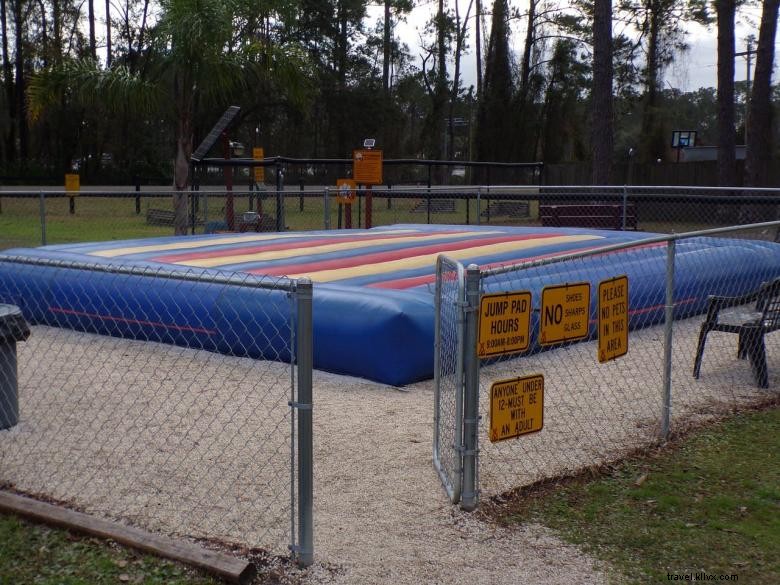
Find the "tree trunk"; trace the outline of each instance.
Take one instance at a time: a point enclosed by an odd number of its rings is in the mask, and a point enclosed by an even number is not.
[[[110,5],[110,0],[106,0],[105,5],[106,31],[106,67],[110,69],[112,62],[112,53],[111,30]]]
[[[384,0],[384,14],[383,49],[383,91],[386,98],[389,94],[390,80],[389,81],[391,53],[391,19],[390,0]]]
[[[481,97],[482,85],[482,41],[481,37],[482,17],[482,5],[481,0],[476,0],[476,31],[475,35],[476,53],[477,84],[476,89],[477,102],[479,103]]]
[[[438,0],[438,11],[436,19],[437,25],[437,67],[432,108],[431,110],[433,133],[429,138],[432,147],[431,152],[432,158],[441,160],[443,157],[444,119],[447,94],[446,47],[444,0]]]
[[[613,99],[612,92],[613,74],[612,51],[612,0],[594,0],[594,31],[592,113],[591,127],[592,139],[592,184],[597,185],[608,185],[610,181],[610,174],[613,152]]]
[[[771,79],[774,62],[774,41],[777,29],[778,12],[780,0],[764,0],[758,44],[755,73],[749,109],[748,124],[747,156],[745,174],[745,185],[757,187],[768,186],[768,175],[772,152],[772,124]]]
[[[13,69],[9,59],[8,42],[8,28],[6,6],[6,0],[0,0],[0,17],[3,38],[2,43],[2,62],[4,81],[4,86],[9,114],[10,122],[8,132],[5,138],[5,156],[6,160],[11,161],[15,159],[15,139],[16,119],[17,115],[14,88]]]
[[[734,61],[735,55],[735,20],[736,4],[735,0],[716,0],[716,4],[718,35],[718,63],[717,67],[718,87],[717,91],[718,113],[718,186],[734,186],[736,182],[735,125],[734,84],[735,65]]]
[[[535,34],[535,17],[536,7],[538,0],[529,0],[529,6],[527,26],[520,76],[520,98],[521,106],[524,105],[528,95],[531,63],[531,54],[533,46]]]
[[[661,4],[656,0],[649,0],[647,9],[649,24],[647,52],[647,62],[645,70],[645,91],[639,151],[640,160],[644,163],[652,163],[663,156],[666,144],[663,139],[663,128],[659,127],[661,121],[658,114],[660,107],[659,101],[661,96],[660,87],[660,63],[659,54],[661,50],[660,39],[662,20],[664,16]]]
[[[42,47],[41,58],[42,65],[45,70],[49,65],[50,50],[48,32],[48,27],[46,15],[46,7],[43,0],[38,0],[41,18],[41,31],[40,29]],[[56,5],[56,0],[53,1]]]
[[[173,197],[174,213],[174,235],[186,235],[188,226],[188,189],[190,182],[189,172],[193,141],[193,106],[192,83],[185,75],[183,79],[176,75],[174,81],[174,99],[177,104],[178,115],[176,145],[176,157],[174,171],[174,184],[175,192]]]
[[[27,106],[25,97],[26,89],[24,66],[25,55],[23,39],[24,35],[22,0],[17,0],[14,4],[15,46],[15,63],[16,95],[15,94],[18,129],[19,143],[19,152],[20,158],[24,163],[28,156],[28,146],[29,136],[27,122]]]
[[[59,0],[53,0],[52,4],[53,24],[54,49],[53,58],[54,62],[59,64],[62,60],[62,50],[63,46],[62,29],[62,9]]]
[[[95,35],[96,31],[95,26],[94,0],[88,0],[88,10],[89,32],[89,52],[93,60],[97,61],[96,46],[96,39]]]

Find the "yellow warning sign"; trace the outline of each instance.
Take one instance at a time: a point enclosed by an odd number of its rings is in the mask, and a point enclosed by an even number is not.
[[[336,199],[338,203],[346,204],[350,204],[354,202],[356,197],[356,181],[344,178],[339,178],[336,182],[338,191],[337,194]]]
[[[353,179],[357,184],[368,185],[377,185],[383,183],[383,150],[358,149],[353,151]]]
[[[482,295],[480,301],[477,352],[479,357],[486,357],[504,355],[524,351],[529,348],[531,303],[532,297],[530,291],[489,294]]]
[[[540,320],[540,344],[546,345],[582,339],[588,336],[588,331],[590,308],[590,283],[584,282],[582,283],[568,284],[545,287],[542,292],[542,296]]]
[[[490,392],[490,425],[489,438],[491,442],[495,442],[517,437],[526,434],[541,431],[543,427],[544,401],[544,376],[540,374],[493,382]]]
[[[627,275],[623,275],[599,283],[598,298],[598,360],[602,363],[625,355],[628,350],[628,292],[629,284]]]
[[[253,168],[254,172],[254,183],[263,183],[265,180],[265,167],[261,166],[257,166]],[[264,147],[254,147],[252,151],[252,158],[255,160],[264,160]]]
[[[77,195],[80,190],[80,175],[73,173],[65,174],[65,188],[66,192],[73,196]]]

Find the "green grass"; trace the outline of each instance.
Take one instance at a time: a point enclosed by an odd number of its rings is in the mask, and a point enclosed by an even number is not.
[[[697,573],[737,575],[740,583],[775,585],[780,582],[780,409],[744,414],[697,433],[675,449],[663,451],[658,455],[624,463],[608,476],[590,481],[575,480],[550,490],[542,490],[510,504],[510,512],[502,518],[511,523],[533,520],[553,528],[565,538],[617,567],[630,583],[669,583],[668,574]]]
[[[68,532],[28,523],[13,516],[0,515],[0,585],[77,585],[136,583],[152,585],[216,585],[220,582],[178,564],[138,553],[114,544],[91,538],[76,536]]]
[[[172,209],[172,197],[142,197],[140,214],[135,214],[135,199],[131,197],[89,197],[83,194],[75,198],[75,214],[69,214],[68,198],[47,198],[46,203],[46,242],[50,244],[119,240],[173,235],[172,227],[147,225],[145,212],[149,209]],[[36,198],[14,198],[0,194],[0,250],[15,247],[29,247],[41,245],[40,201]],[[424,198],[390,198],[377,195],[373,197],[372,224],[378,226],[405,223],[426,224],[428,219]],[[299,197],[288,192],[285,201],[285,225],[293,231],[324,229],[324,201],[318,197],[304,197],[302,210]],[[476,201],[454,200],[454,211],[430,213],[430,222],[437,224],[465,224],[468,216],[469,224],[477,223],[478,211]],[[525,219],[506,216],[486,217],[487,202],[482,200],[480,222],[496,225],[538,225],[535,215],[539,204],[530,201],[530,218]],[[696,222],[643,222],[640,226],[644,231],[661,232],[682,232],[714,226]],[[211,194],[199,213],[210,221],[224,219],[225,197]],[[365,226],[365,201],[361,201],[361,210],[354,204],[352,211],[352,227]],[[276,218],[275,195],[267,192],[262,203],[262,212]],[[237,218],[250,207],[248,197],[235,195],[234,207]],[[338,204],[333,198],[330,209],[330,223],[332,230],[338,227]],[[202,225],[197,232],[202,233]]]

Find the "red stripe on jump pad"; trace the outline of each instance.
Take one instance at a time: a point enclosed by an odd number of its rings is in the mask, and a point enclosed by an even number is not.
[[[433,283],[436,279],[436,273],[411,277],[382,281],[365,285],[370,288],[389,289],[401,290]],[[542,259],[549,258],[566,254],[571,254],[598,249],[598,246],[591,246],[577,249],[567,250],[563,252],[558,252],[491,263],[480,265],[480,269],[484,270],[494,268],[525,262],[530,262]],[[660,243],[648,244],[631,248],[631,250],[666,246],[665,242]],[[625,250],[615,250],[594,256],[604,256],[627,251]]]
[[[310,240],[302,239],[275,244],[257,245],[206,251],[161,255],[150,260],[163,263],[172,263],[222,257],[226,256],[243,255],[308,247],[314,247],[322,245],[355,242],[364,242],[370,245],[372,238],[354,235],[341,237],[323,238]],[[383,234],[377,234],[373,239],[388,239],[424,237],[433,235],[433,232],[423,232],[419,233]],[[464,234],[463,230],[451,231],[435,232],[439,234]],[[219,241],[214,243],[219,246]]]
[[[118,322],[130,324],[145,325],[181,331],[197,333],[203,333],[209,335],[216,335],[218,331],[211,329],[186,325],[171,324],[145,320],[132,319],[123,317],[94,313],[52,306],[47,308],[50,312],[78,316],[87,317],[104,321]]]
[[[353,267],[397,260],[429,254],[466,249],[477,246],[535,239],[543,239],[560,236],[557,234],[530,234],[525,236],[509,235],[496,236],[487,238],[473,238],[452,242],[405,248],[360,255],[354,255],[346,257],[328,260],[314,261],[296,264],[277,265],[272,267],[252,269],[245,271],[251,274],[274,276],[312,272]]]

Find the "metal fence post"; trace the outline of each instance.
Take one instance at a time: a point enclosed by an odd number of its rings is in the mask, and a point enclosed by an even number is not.
[[[626,184],[623,188],[622,214],[621,229],[625,231],[626,227],[627,209],[628,196]]]
[[[296,339],[297,373],[297,392],[296,407],[298,422],[298,546],[296,553],[297,563],[302,566],[310,566],[313,562],[314,549],[313,532],[313,415],[312,371],[313,365],[312,304],[313,288],[310,279],[300,279],[297,284],[296,292],[297,306],[297,332]]]
[[[479,400],[479,359],[476,351],[478,310],[479,304],[481,272],[478,266],[472,264],[467,267],[465,275],[466,312],[463,351],[464,382],[463,417],[463,481],[461,499],[461,507],[469,512],[478,506],[478,444]]]
[[[281,163],[277,161],[276,166],[276,203],[277,207],[276,212],[276,231],[280,232],[285,230],[285,208],[284,185],[284,171]]]
[[[136,194],[135,197],[135,212],[138,216],[141,212],[141,196],[140,194],[141,190],[140,179],[134,177],[134,186]]]
[[[672,346],[674,311],[674,275],[676,240],[669,239],[667,246],[665,316],[664,339],[664,366],[661,438],[667,440],[670,430],[671,406],[672,364]]]
[[[43,191],[41,191],[39,197],[39,208],[41,228],[41,240],[43,246],[47,245],[46,226],[46,214],[45,195]]]
[[[476,209],[476,224],[479,225],[481,224],[481,200],[482,188],[481,186],[477,188]]]
[[[329,187],[325,187],[324,192],[324,229],[329,230],[331,229],[331,225],[330,196],[330,191]],[[339,219],[340,221],[340,214]]]

